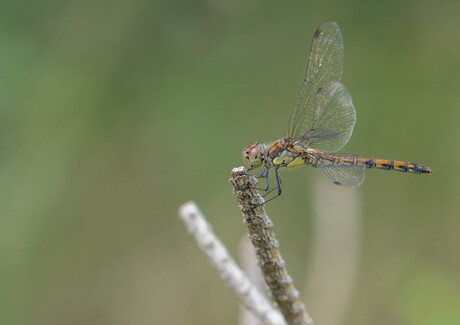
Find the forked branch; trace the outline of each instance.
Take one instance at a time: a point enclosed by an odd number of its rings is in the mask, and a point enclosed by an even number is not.
[[[194,202],[188,202],[181,206],[179,213],[180,217],[186,225],[188,230],[194,237],[198,245],[203,252],[207,256],[210,263],[217,271],[219,275],[224,281],[234,292],[244,306],[254,312],[264,323],[272,325],[285,325],[286,323],[283,317],[279,311],[273,308],[270,302],[249,280],[247,276],[238,266],[224,245],[213,232],[212,228]]]

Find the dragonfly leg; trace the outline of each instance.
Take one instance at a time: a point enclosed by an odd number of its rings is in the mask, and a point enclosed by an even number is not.
[[[266,180],[266,184],[265,188],[261,188],[257,187],[256,188],[260,191],[266,192],[269,188],[269,170],[268,168],[264,168],[260,174],[254,177],[259,178],[265,178]]]
[[[264,198],[271,193],[276,189],[277,189],[277,187],[273,187],[273,188],[267,191],[267,192],[262,195],[263,198],[264,196]]]
[[[265,168],[257,175],[253,175],[249,173],[246,175],[253,176],[256,178],[263,178],[268,177],[265,174],[266,170]],[[256,189],[260,191],[264,191],[264,189],[261,189],[256,186],[253,187],[251,186],[246,187],[249,188]],[[248,171],[254,170],[252,169],[254,168],[251,167],[247,168],[247,170]]]
[[[272,188],[271,190],[266,193],[265,193],[263,197],[265,198],[265,196],[273,191],[273,190],[278,189],[278,194],[269,199],[264,202],[266,203],[276,198],[281,195],[282,192],[281,187],[281,177],[280,177],[278,172],[278,168],[276,168],[275,171],[275,177],[277,182],[277,186]]]
[[[266,178],[268,174],[268,170],[269,169],[265,168],[257,175],[254,175],[254,177],[259,178]]]
[[[275,173],[277,184],[278,192],[277,196],[273,197],[272,199],[277,197],[280,196],[282,192],[281,187],[281,177],[279,175],[278,169],[279,168],[275,169]]]
[[[263,191],[268,191],[269,187],[269,169],[266,169],[265,178],[266,176],[266,185],[265,189],[260,189]]]

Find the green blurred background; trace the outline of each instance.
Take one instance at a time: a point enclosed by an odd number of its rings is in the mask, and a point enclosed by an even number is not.
[[[351,92],[358,115],[353,137],[343,151],[370,157],[402,159],[425,164],[437,171],[434,175],[414,175],[369,170],[365,184],[355,191],[362,203],[354,281],[339,324],[460,324],[460,178],[459,174],[460,68],[460,1],[237,1],[219,0],[191,1],[19,1],[5,0],[0,3],[0,324],[236,324],[240,305],[206,261],[176,215],[178,207],[187,200],[195,199],[233,255],[237,255],[239,243],[246,232],[228,181],[231,168],[241,165],[241,149],[254,140],[269,141],[286,135],[288,117],[304,76],[312,34],[321,23],[332,20],[339,22],[345,43],[345,71],[342,81]],[[284,195],[268,205],[289,270],[299,288],[306,288],[311,263],[314,232],[314,186],[317,178],[326,179],[320,170],[303,168],[283,173]],[[309,308],[314,318],[329,307]],[[315,296],[303,294],[307,307],[314,304]]]

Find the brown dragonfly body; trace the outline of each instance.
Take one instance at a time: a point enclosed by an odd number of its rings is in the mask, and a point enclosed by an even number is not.
[[[350,94],[340,81],[343,70],[343,45],[342,36],[338,25],[334,22],[327,22],[318,28],[314,35],[307,73],[299,95],[290,117],[287,136],[276,141],[269,145],[254,142],[243,150],[243,160],[252,168],[265,167],[259,176],[267,178],[266,191],[269,187],[269,171],[274,168],[277,183],[278,193],[275,197],[281,194],[280,178],[277,169],[284,167],[288,168],[303,165],[321,168],[334,184],[352,187],[361,185],[364,181],[365,169],[373,168],[387,170],[394,170],[419,174],[429,174],[434,172],[431,168],[415,163],[404,161],[387,159],[365,158],[349,154],[339,154],[334,152],[340,150],[348,141],[351,136],[356,120],[356,113]]]

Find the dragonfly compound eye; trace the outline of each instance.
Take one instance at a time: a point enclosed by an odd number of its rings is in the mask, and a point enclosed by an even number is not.
[[[258,142],[253,142],[255,143],[252,143],[244,149],[243,154],[243,159],[245,163],[249,166],[253,168],[256,168],[262,165],[262,153],[261,148]]]

